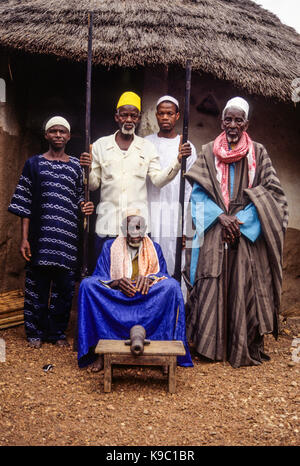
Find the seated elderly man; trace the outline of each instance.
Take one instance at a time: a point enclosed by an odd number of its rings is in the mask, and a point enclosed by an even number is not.
[[[144,218],[139,215],[139,211],[128,211],[123,219],[122,228],[122,235],[105,243],[92,276],[83,280],[80,287],[78,301],[78,361],[79,367],[83,367],[94,361],[92,365],[92,371],[97,372],[103,368],[103,356],[96,358],[95,353],[91,354],[99,339],[128,339],[131,327],[138,324],[143,326],[146,331],[146,338],[152,340],[181,340],[185,346],[186,356],[178,356],[178,364],[182,366],[193,366],[186,338],[185,327],[185,314],[183,297],[179,283],[168,275],[165,261],[160,246],[152,241],[146,234],[146,224]]]

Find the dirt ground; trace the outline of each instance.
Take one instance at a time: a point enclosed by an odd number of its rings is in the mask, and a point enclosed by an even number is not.
[[[23,325],[1,331],[0,337],[4,339],[6,347],[6,361],[0,363],[0,446],[143,446],[294,446],[300,444],[300,361],[300,353],[292,344],[299,335],[282,334],[276,342],[270,335],[265,338],[265,348],[272,360],[260,366],[234,369],[228,364],[206,362],[193,355],[194,368],[177,367],[177,389],[175,395],[167,392],[167,379],[159,368],[115,367],[111,393],[103,393],[103,373],[91,373],[77,366],[76,354],[72,348],[60,348],[46,343],[40,350],[29,348],[25,339]],[[45,372],[42,367],[47,364],[53,364],[53,371]],[[67,337],[72,346],[72,328]]]
[[[94,374],[78,368],[76,354],[72,349],[75,324],[76,298],[68,333],[71,348],[63,349],[45,343],[39,351],[29,348],[25,339],[24,327],[20,326],[0,331],[0,338],[4,339],[6,350],[6,361],[1,363],[1,346],[0,351],[0,446],[221,446],[300,446],[300,440],[300,249],[300,231],[288,228],[285,246],[283,270],[284,276],[280,322],[280,336],[277,342],[272,336],[265,337],[265,349],[272,359],[260,366],[234,369],[228,364],[204,362],[192,352],[194,368],[177,368],[177,389],[175,395],[167,392],[167,379],[159,368],[115,367],[111,393],[103,393],[103,373]],[[54,366],[52,371],[44,372],[43,368],[47,363]]]

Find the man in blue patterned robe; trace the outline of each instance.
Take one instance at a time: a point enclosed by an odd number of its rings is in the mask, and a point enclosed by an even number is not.
[[[78,220],[80,209],[84,214],[89,215],[93,212],[93,206],[91,202],[84,203],[83,183],[82,170],[77,158],[65,154],[65,147],[70,138],[70,125],[63,117],[53,117],[45,125],[45,138],[49,144],[49,148],[46,153],[29,158],[24,165],[23,171],[8,209],[12,213],[21,217],[22,235],[20,250],[22,256],[26,261],[25,297],[24,304],[24,318],[26,335],[30,345],[35,348],[40,348],[43,341],[55,343],[60,346],[68,346],[65,334],[69,319],[75,283],[74,277],[77,263],[78,244]]]

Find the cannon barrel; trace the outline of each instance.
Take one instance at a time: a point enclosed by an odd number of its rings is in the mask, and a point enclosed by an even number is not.
[[[144,351],[144,344],[145,340],[146,332],[143,326],[139,325],[136,325],[131,328],[130,333],[130,349],[133,354],[139,356],[137,355],[142,355]]]

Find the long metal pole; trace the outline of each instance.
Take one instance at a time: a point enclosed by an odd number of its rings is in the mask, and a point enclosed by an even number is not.
[[[91,86],[92,64],[92,44],[93,22],[93,12],[89,12],[88,17],[88,45],[87,66],[86,89],[86,103],[85,126],[85,151],[90,153],[90,138],[91,104]],[[83,225],[83,255],[81,277],[83,278],[88,276],[88,247],[89,225],[89,217],[85,215]],[[85,202],[89,202],[89,167],[84,167],[84,194]]]
[[[185,180],[184,176],[186,172],[186,158],[182,157],[181,161],[180,182],[179,197],[180,211],[178,217],[178,229],[176,245],[176,251],[175,264],[174,277],[177,281],[181,282],[181,275],[182,253],[182,241],[184,222],[184,206],[185,184]],[[191,80],[191,69],[192,67],[190,59],[187,59],[186,64],[185,91],[184,115],[183,122],[182,144],[186,143],[188,139],[189,116],[190,110],[190,102]]]

